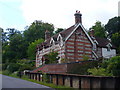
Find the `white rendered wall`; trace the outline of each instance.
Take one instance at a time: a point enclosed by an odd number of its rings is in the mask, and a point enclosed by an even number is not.
[[[114,49],[110,49],[110,51],[107,51],[107,48],[102,48],[102,54],[103,58],[112,58],[110,57],[116,56],[116,50]]]

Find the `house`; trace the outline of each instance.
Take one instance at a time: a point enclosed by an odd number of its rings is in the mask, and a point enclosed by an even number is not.
[[[66,29],[51,37],[50,34],[49,30],[46,30],[45,35],[45,42],[44,42],[37,46],[36,59],[36,67],[39,67],[39,65],[43,65],[44,64],[46,60],[45,55],[49,53],[54,50],[58,52],[58,56],[61,58],[58,61],[58,63],[62,63],[62,60],[66,60],[67,63],[72,62],[76,62],[84,60],[85,58],[89,59],[96,60],[100,58],[108,58],[112,57],[116,55],[116,51],[114,45],[112,45],[110,41],[107,39],[95,37],[94,36],[93,30],[91,31],[90,32],[90,36],[82,24],[82,13],[81,15],[80,11],[76,11],[75,15],[74,13],[75,19],[75,24],[67,29]]]

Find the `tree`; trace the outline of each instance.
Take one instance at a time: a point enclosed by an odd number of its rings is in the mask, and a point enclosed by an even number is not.
[[[45,55],[45,58],[48,58],[46,60],[48,61],[45,61],[45,64],[57,63],[59,58],[58,56],[58,52],[53,51],[51,52],[50,53]]]
[[[115,33],[111,35],[113,36],[111,38],[112,42],[117,48],[116,50],[118,51],[116,52],[120,54],[120,33]]]
[[[60,28],[56,28],[58,29],[55,31],[55,35],[56,34],[64,30],[65,29]]]
[[[37,21],[37,20],[31,24],[28,28],[28,29],[23,32],[25,33],[23,33],[26,40],[27,41],[29,42],[27,43],[35,42],[33,41],[37,40],[41,38],[44,39],[45,37],[45,31],[48,30],[50,31],[51,35],[53,35],[54,28],[53,24],[45,23],[41,21]]]
[[[37,39],[39,40],[36,40],[33,42],[29,44],[27,52],[28,58],[32,60],[35,60],[35,57],[36,53],[35,53],[37,45],[43,42],[45,40],[41,39]]]
[[[5,44],[4,42],[3,44],[3,48],[2,46],[3,50],[2,52],[3,58],[3,63],[8,62],[12,62],[13,63],[17,62],[17,58],[18,59],[26,58],[26,48],[28,47],[26,47],[24,39],[22,35],[18,30],[12,29],[8,29],[9,32],[7,32],[7,37],[8,37]]]
[[[97,37],[106,38],[106,34],[105,30],[104,25],[101,25],[103,24],[99,21],[97,21],[94,26],[93,26],[89,29],[93,29],[94,31],[94,35]]]
[[[120,33],[120,17],[115,17],[110,19],[109,20],[108,22],[105,26],[105,30],[109,33],[108,36],[111,37],[112,37],[112,34],[119,33]]]

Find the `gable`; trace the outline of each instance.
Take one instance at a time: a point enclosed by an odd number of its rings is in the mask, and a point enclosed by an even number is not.
[[[81,23],[80,23],[76,25],[75,26],[75,27],[73,31],[68,35],[65,41],[69,40],[67,39],[70,38],[71,35],[80,27],[83,32],[84,32],[86,36],[94,46],[94,43],[92,39],[90,37],[85,29]]]

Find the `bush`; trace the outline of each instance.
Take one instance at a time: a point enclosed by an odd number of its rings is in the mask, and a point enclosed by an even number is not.
[[[92,74],[90,75],[94,75],[107,76],[113,76],[111,75],[116,76],[120,76],[120,56],[117,56],[113,57],[111,59],[105,60],[100,64],[102,66],[99,68],[88,69],[88,72]]]
[[[107,72],[106,69],[102,68],[97,68],[99,69],[96,68],[92,68],[94,69],[88,69],[88,73],[89,71],[90,75],[101,76],[112,76],[112,74]]]
[[[115,76],[120,76],[120,56],[116,56],[116,57],[111,58],[108,62],[107,70],[113,74]]]
[[[11,63],[7,66],[7,70],[12,73],[19,70],[20,65],[16,63]]]
[[[10,75],[11,73],[7,70],[3,71],[2,70],[2,74],[6,75]]]
[[[91,68],[97,67],[98,65],[98,61],[84,61],[84,62],[72,64],[70,64],[69,68],[68,66],[69,72],[68,73],[74,74],[87,75],[88,75],[88,74],[87,70]]]

